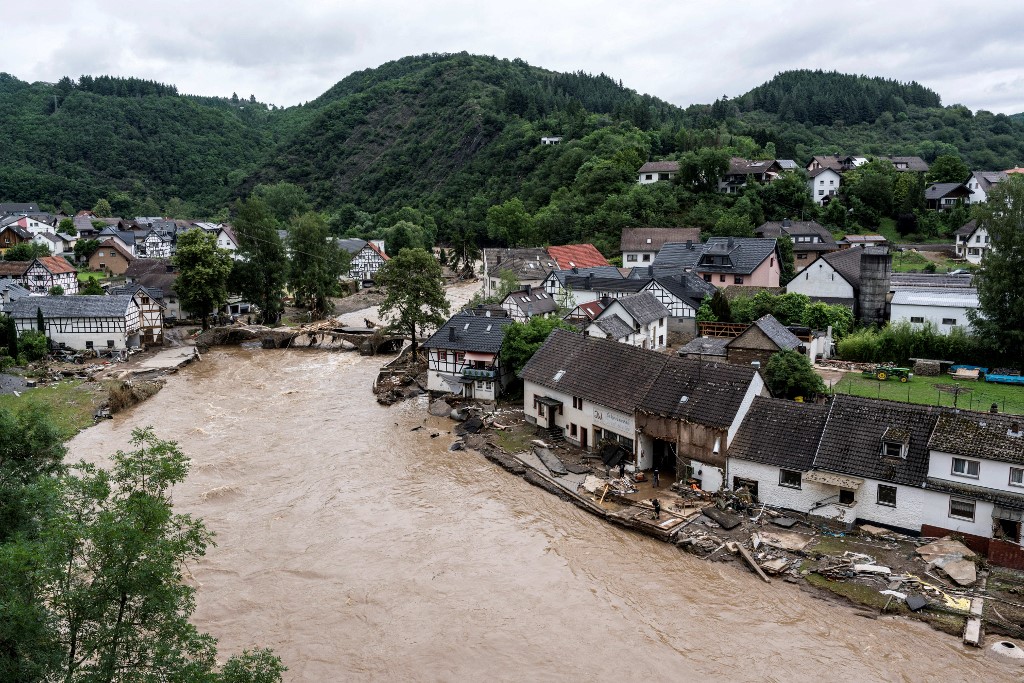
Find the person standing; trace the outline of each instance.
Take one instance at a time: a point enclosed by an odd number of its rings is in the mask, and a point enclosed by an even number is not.
[[[657,469],[653,469],[652,485],[654,488],[658,488],[660,479],[659,478],[659,473]]]
[[[624,478],[625,472],[625,462],[624,460],[620,460],[619,467],[619,479]]]
[[[660,500],[654,497],[651,501],[653,507],[654,513],[654,519],[660,519],[660,515],[661,507]]]

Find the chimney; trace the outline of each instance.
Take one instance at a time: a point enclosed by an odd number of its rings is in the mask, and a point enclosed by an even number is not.
[[[1021,427],[1019,422],[1015,420],[1011,424],[1009,429],[1007,433],[1008,436],[1017,437],[1021,437]]]
[[[653,265],[648,265],[647,270],[648,277],[653,279],[654,276]]]
[[[456,331],[454,326],[449,328],[449,341],[453,341],[452,342],[456,341]]]
[[[588,273],[586,277],[586,289],[591,291],[592,287],[592,279],[593,275],[592,273]]]
[[[601,304],[603,308],[607,308],[611,301],[609,296],[607,295],[603,295],[600,300]]]
[[[686,243],[686,246],[687,250],[693,250],[694,248],[692,239],[688,239]]]
[[[783,219],[782,223],[782,227],[791,227],[792,223],[791,219],[785,218],[787,219]]]
[[[525,292],[528,297],[532,294],[532,285],[528,284],[527,283],[524,287]]]
[[[571,271],[574,274],[578,274],[579,272],[578,267],[574,266],[572,266]]]
[[[730,250],[734,248],[735,242],[733,237],[729,237],[727,242],[727,246]]]

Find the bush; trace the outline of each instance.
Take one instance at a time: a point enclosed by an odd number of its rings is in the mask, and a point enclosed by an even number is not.
[[[39,360],[46,356],[49,350],[49,345],[48,340],[45,334],[37,330],[23,332],[19,338],[19,349],[24,355],[29,362]]]
[[[769,360],[765,368],[765,382],[774,396],[782,398],[809,397],[825,393],[826,389],[823,380],[814,370],[806,356],[796,351],[788,350],[774,354]]]
[[[926,358],[976,363],[982,362],[990,357],[978,338],[969,334],[961,328],[954,328],[949,335],[940,334],[932,324],[926,324],[920,327],[907,322],[897,322],[878,330],[869,328],[857,331],[838,342],[837,347],[838,356],[845,361],[880,363],[892,362],[905,363],[912,358]]]

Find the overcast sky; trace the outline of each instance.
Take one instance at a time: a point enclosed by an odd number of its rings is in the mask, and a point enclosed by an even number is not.
[[[183,93],[226,96],[234,93],[283,106],[311,100],[349,73],[408,55],[458,51],[523,59],[533,65],[560,71],[606,72],[627,86],[683,106],[741,94],[785,69],[818,68],[918,81],[940,93],[943,104],[962,103],[972,108],[1008,113],[1024,112],[1024,3],[1012,0],[981,5],[943,0],[856,0],[825,11],[829,3],[794,0],[717,2],[713,0],[634,3],[621,0],[519,0],[499,3],[462,0],[143,0],[6,0],[2,19],[8,41],[0,59],[0,69],[27,81],[105,74],[142,77],[176,84]]]

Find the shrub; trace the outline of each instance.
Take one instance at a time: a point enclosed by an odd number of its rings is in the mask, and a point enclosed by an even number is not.
[[[49,345],[48,340],[45,334],[35,330],[23,332],[19,338],[19,349],[24,355],[29,362],[39,360],[46,356],[49,350]]]

